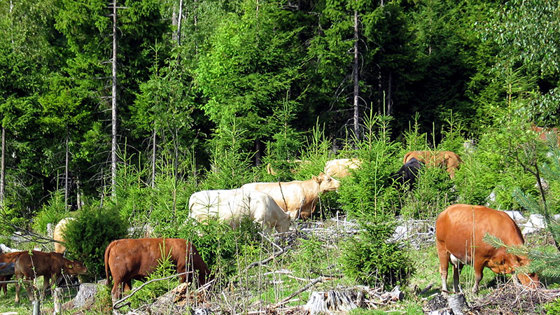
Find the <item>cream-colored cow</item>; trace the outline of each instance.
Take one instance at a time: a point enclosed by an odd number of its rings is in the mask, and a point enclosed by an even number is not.
[[[338,189],[340,185],[339,181],[321,172],[319,176],[315,176],[311,179],[303,181],[279,182],[263,182],[251,183],[243,185],[241,189],[259,191],[270,195],[279,206],[285,211],[289,213],[292,219],[300,217],[305,219],[311,216],[314,211],[319,198],[319,194],[328,191],[333,191]]]
[[[247,217],[261,224],[270,228],[274,228],[279,232],[284,232],[288,230],[290,225],[290,217],[275,202],[271,197],[264,193],[251,190],[234,189],[230,190],[210,190],[197,192],[192,194],[189,200],[189,204],[190,216],[200,222],[212,217],[215,217],[229,224],[235,228],[243,217]]]

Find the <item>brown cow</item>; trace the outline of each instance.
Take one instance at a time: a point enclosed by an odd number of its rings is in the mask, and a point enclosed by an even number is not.
[[[21,251],[17,252],[5,253],[0,254],[0,263],[9,264],[15,263],[15,261],[21,252]],[[5,295],[7,295],[7,283],[4,283],[0,284],[0,293],[3,289]],[[0,276],[0,281],[6,281],[10,280],[12,276],[10,275],[3,275],[5,276]]]
[[[162,253],[164,249],[170,257],[171,261],[176,265],[178,274],[189,270],[198,272],[198,280],[200,285],[205,284],[209,277],[210,271],[193,245],[189,242],[183,239],[167,238],[146,238],[142,239],[122,239],[111,242],[106,248],[104,258],[105,268],[107,279],[107,283],[110,287],[109,273],[110,271],[114,284],[111,292],[114,300],[120,298],[120,292],[119,285],[124,284],[124,291],[130,290],[133,279],[143,280],[157,267],[158,261],[162,259]],[[181,282],[187,281],[187,275],[184,274],[179,277]],[[191,272],[188,276],[189,282],[192,282],[193,275]],[[188,260],[188,264],[186,264],[186,256]]]
[[[27,280],[32,280],[39,276],[44,276],[44,282],[42,294],[44,298],[47,287],[50,287],[50,280],[53,279],[53,283],[60,277],[62,273],[73,275],[78,275],[87,273],[87,269],[80,261],[72,261],[63,257],[62,254],[52,252],[48,253],[39,251],[22,251],[18,256],[15,262],[14,267],[15,275],[17,280],[24,278]],[[20,284],[16,282],[16,293],[15,302],[19,304],[19,298]],[[26,287],[30,301],[33,299],[33,295],[30,289],[30,284],[26,282]]]
[[[324,173],[330,176],[340,178],[350,176],[351,174],[350,170],[358,169],[361,165],[361,160],[357,158],[350,159],[338,159],[327,161],[324,168]]]
[[[454,178],[455,170],[458,169],[459,165],[462,161],[460,157],[455,153],[451,151],[411,151],[406,153],[403,160],[403,164],[407,164],[412,158],[424,163],[428,167],[444,167],[449,174],[450,178]]]
[[[277,182],[269,182],[265,183],[261,182],[245,184],[241,188],[245,190],[256,190],[270,195],[279,206],[285,211],[289,213],[292,219],[299,217],[306,219],[311,216],[314,211],[319,198],[319,194],[328,191],[333,191],[338,189],[340,185],[339,181],[321,172],[319,176],[314,176],[310,179],[305,181]]]
[[[440,265],[440,271],[442,282],[442,291],[447,291],[447,280],[448,266],[450,259],[453,265],[454,290],[459,293],[459,274],[463,264],[473,264],[475,276],[474,293],[478,291],[479,283],[483,276],[483,270],[486,266],[496,273],[511,273],[521,266],[527,265],[529,261],[527,257],[511,254],[503,247],[497,248],[485,242],[483,238],[487,233],[498,238],[507,246],[524,245],[524,240],[520,230],[516,224],[505,212],[492,209],[482,206],[475,206],[463,204],[457,204],[449,207],[438,215],[436,222],[436,244]],[[524,286],[535,287],[538,283],[538,277],[534,274],[516,274],[518,278]]]

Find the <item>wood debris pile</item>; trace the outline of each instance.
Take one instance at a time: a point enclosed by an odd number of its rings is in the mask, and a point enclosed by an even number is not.
[[[560,297],[560,290],[556,289],[531,289],[512,283],[507,283],[497,289],[493,292],[474,302],[472,309],[475,312],[481,314],[503,314],[507,313],[522,314],[539,313],[539,310],[542,305]]]

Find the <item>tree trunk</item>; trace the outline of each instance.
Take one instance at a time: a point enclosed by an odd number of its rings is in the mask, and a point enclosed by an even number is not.
[[[68,211],[68,201],[69,183],[68,179],[69,173],[69,149],[68,145],[69,137],[68,132],[66,133],[65,144],[65,182],[64,195],[65,207],[65,211]]]
[[[387,103],[387,115],[391,116],[393,111],[392,96],[392,72],[390,71],[388,75],[388,79],[387,96],[386,105]]]
[[[180,47],[181,44],[181,24],[183,9],[183,0],[180,0],[179,3],[179,10],[177,18],[177,42]]]
[[[154,126],[153,133],[153,137],[152,142],[153,140],[152,147],[152,169],[151,184],[151,188],[153,189],[155,188],[155,184],[156,164],[156,139],[157,133],[156,134],[156,129]]]
[[[2,127],[1,138],[1,147],[0,168],[0,207],[3,207],[4,203],[5,191],[5,129],[3,125]]]
[[[117,147],[117,89],[117,4],[116,0],[113,0],[113,40],[112,63],[112,134],[111,157],[111,187],[112,197],[116,198],[117,157],[116,153]]]
[[[354,132],[357,138],[360,139],[359,128],[359,62],[358,57],[359,59],[358,44],[359,39],[358,32],[358,13],[356,9],[354,12],[354,52],[353,75],[354,86],[353,99],[353,105],[354,111],[353,118],[354,128]]]

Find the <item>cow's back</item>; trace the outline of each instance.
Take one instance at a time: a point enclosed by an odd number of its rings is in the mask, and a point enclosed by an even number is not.
[[[192,194],[189,200],[189,208],[190,212],[189,216],[194,218],[199,221],[203,221],[211,217],[216,217],[226,222],[230,222],[234,220],[239,220],[241,217],[246,216],[252,217],[250,202],[250,197],[247,192],[240,189],[233,189],[229,190],[211,190],[196,192]]]
[[[326,174],[333,177],[346,177],[351,174],[350,170],[359,168],[361,164],[360,160],[356,158],[350,159],[340,159],[330,160],[325,163],[324,172]]]
[[[294,181],[290,182],[262,182],[246,184],[242,186],[242,190],[252,190],[264,193],[268,195],[285,211],[296,211],[307,203],[304,187],[305,185],[304,181]]]
[[[290,215],[283,210],[268,194],[257,191],[248,191],[247,193],[250,198],[250,207],[252,212],[252,216],[255,221],[275,229],[279,232],[285,232],[289,229],[290,221]]]
[[[447,251],[463,261],[471,261],[473,255],[478,255],[491,256],[496,252],[506,250],[503,248],[497,249],[482,240],[487,233],[500,239],[507,245],[522,245],[524,242],[521,232],[513,220],[504,212],[492,209],[482,206],[477,206],[462,204],[457,204],[449,207],[439,215],[436,221],[436,241],[445,245]]]

